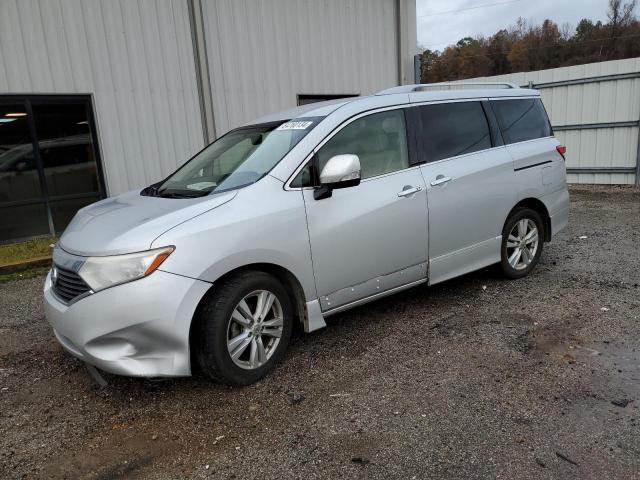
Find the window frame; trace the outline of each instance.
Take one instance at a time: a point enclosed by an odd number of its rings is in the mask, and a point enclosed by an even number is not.
[[[489,125],[490,132],[491,138],[492,148],[504,146],[507,145],[502,134],[497,117],[491,105],[489,100],[485,99],[486,100],[482,100],[482,106]]]
[[[319,187],[319,177],[317,152],[329,141],[344,128],[363,117],[394,110],[401,110],[404,116],[405,124],[405,132],[407,144],[408,167],[402,169],[389,172],[375,176],[362,179],[361,182],[366,182],[408,170],[417,166],[415,162],[415,149],[410,136],[409,119],[406,112],[414,105],[410,104],[402,104],[368,110],[360,112],[346,119],[332,130],[316,145],[289,177],[285,183],[283,188],[287,191],[295,191],[309,189],[314,189]],[[312,186],[295,187],[290,185],[307,165],[311,165],[311,176],[313,184]]]

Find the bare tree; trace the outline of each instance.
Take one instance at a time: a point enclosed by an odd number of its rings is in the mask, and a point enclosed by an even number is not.
[[[606,13],[609,20],[609,26],[610,48],[612,55],[615,55],[620,34],[623,29],[632,23],[635,19],[634,11],[638,0],[632,0],[629,2],[623,4],[623,0],[609,0],[609,11]]]
[[[637,4],[637,0],[631,0],[630,2],[623,4],[621,0],[609,0],[609,10],[607,14],[612,29],[618,29],[630,25],[635,19],[634,11]]]
[[[574,30],[572,26],[569,22],[565,22],[561,25],[560,30],[562,40],[567,41],[572,37]]]

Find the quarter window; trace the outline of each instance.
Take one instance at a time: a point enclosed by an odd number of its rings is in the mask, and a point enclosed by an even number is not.
[[[409,164],[408,157],[405,120],[403,110],[393,110],[372,114],[358,119],[349,124],[332,137],[317,153],[318,164],[320,173],[330,157],[341,154],[354,154],[359,156],[361,167],[361,178],[364,179],[408,168]]]
[[[313,180],[311,170],[312,167],[311,162],[305,165],[304,167],[292,181],[291,180],[290,186],[293,188],[300,188],[309,187],[313,186]]]
[[[518,142],[551,136],[551,129],[547,115],[540,99],[519,99],[515,100],[502,100],[492,101],[491,104],[499,123],[505,143],[510,144]]]
[[[422,154],[427,162],[431,162],[443,159],[471,153],[492,147],[489,128],[485,114],[480,102],[459,102],[421,106],[420,110],[422,130],[418,134]]]

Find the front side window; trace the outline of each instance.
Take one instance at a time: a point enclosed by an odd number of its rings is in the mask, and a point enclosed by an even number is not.
[[[552,135],[550,124],[545,110],[540,99],[516,99],[512,100],[500,100],[490,101],[499,123],[505,143],[510,144],[534,139],[547,137]]]
[[[320,173],[331,157],[341,154],[354,154],[359,157],[361,168],[361,178],[364,179],[404,169],[409,167],[405,120],[403,110],[392,110],[366,116],[353,121],[338,132],[317,152],[318,169]]]
[[[207,195],[213,192],[221,192],[240,188],[255,183],[263,177],[303,138],[318,124],[321,117],[295,119],[291,121],[256,125],[242,128],[232,131],[215,141],[179,169],[162,183],[143,190],[143,194],[170,197],[197,197]]]
[[[430,162],[471,153],[492,147],[489,128],[485,114],[480,102],[456,102],[422,106],[420,107],[421,124],[422,128],[418,135],[421,151],[425,161]]]

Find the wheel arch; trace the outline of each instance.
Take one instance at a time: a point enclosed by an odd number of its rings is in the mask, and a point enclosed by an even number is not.
[[[515,210],[519,208],[529,208],[537,212],[541,216],[544,223],[544,242],[550,242],[552,234],[551,229],[551,218],[548,210],[545,204],[540,199],[531,197],[520,200],[514,207],[513,207],[505,219],[505,223]]]
[[[230,270],[222,275],[213,282],[205,294],[200,300],[194,312],[189,329],[189,346],[192,351],[192,337],[194,321],[201,307],[209,296],[214,294],[218,285],[222,283],[231,276],[244,271],[258,271],[270,274],[280,281],[289,294],[289,298],[293,307],[296,321],[304,324],[307,319],[308,314],[305,294],[302,285],[296,276],[286,268],[276,264],[270,263],[251,263]],[[196,365],[193,361],[193,352],[191,352],[191,366]]]

